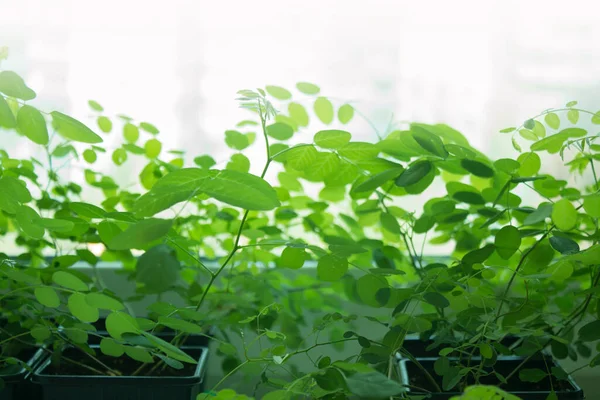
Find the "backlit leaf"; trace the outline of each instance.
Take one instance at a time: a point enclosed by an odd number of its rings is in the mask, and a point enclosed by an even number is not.
[[[318,86],[311,83],[305,82],[300,82],[296,84],[297,89],[301,92],[305,94],[312,95],[318,94],[320,92],[320,88]]]
[[[354,109],[351,105],[347,104],[343,104],[338,110],[338,120],[343,124],[347,124],[353,117],[354,113]]]
[[[576,209],[570,201],[566,199],[562,199],[555,203],[554,203],[552,212],[551,216],[552,220],[558,229],[565,231],[569,231],[577,226],[577,219],[578,217]]]
[[[401,175],[396,178],[395,182],[396,186],[405,187],[416,184],[422,179],[429,174],[433,167],[432,163],[429,161],[418,161],[402,172]]]
[[[131,225],[124,231],[115,236],[108,244],[108,247],[114,250],[138,249],[144,247],[150,243],[165,236],[170,229],[173,221],[160,219],[145,219]]]
[[[95,133],[85,125],[79,121],[57,111],[53,111],[51,114],[54,126],[57,132],[66,139],[84,143],[94,144],[103,142],[102,138]]]
[[[68,272],[64,271],[56,271],[52,276],[52,281],[58,285],[72,290],[77,291],[85,292],[89,291],[88,285],[84,283],[81,279],[74,275]]]
[[[49,140],[48,132],[45,118],[43,116],[37,109],[28,105],[24,105],[19,110],[17,116],[17,124],[18,130],[36,144],[47,145]]]
[[[316,114],[320,121],[326,124],[330,124],[333,120],[334,116],[334,109],[332,104],[327,98],[323,97],[319,97],[315,100],[314,107],[315,114]]]
[[[287,89],[277,86],[270,85],[265,88],[268,94],[275,98],[279,100],[287,100],[291,99],[292,95],[291,94]]]
[[[73,293],[68,300],[68,307],[71,314],[83,322],[96,322],[99,318],[99,310],[95,307],[89,305],[86,300],[86,295],[81,293]]]
[[[318,276],[320,280],[332,282],[339,280],[345,274],[348,269],[348,261],[344,258],[332,254],[328,254],[321,257],[318,262],[317,269]]]
[[[0,74],[0,92],[4,93],[5,95],[27,101],[35,98],[36,94],[33,90],[26,85],[24,81],[19,75],[12,71],[2,71]]]
[[[351,138],[351,134],[349,132],[341,130],[323,130],[318,132],[314,136],[314,141],[317,146],[324,148],[333,149],[337,149],[345,145],[349,142]]]

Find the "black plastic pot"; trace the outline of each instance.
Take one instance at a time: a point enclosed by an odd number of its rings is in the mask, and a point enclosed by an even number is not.
[[[0,390],[0,400],[37,399],[42,398],[38,387],[32,384],[28,379],[30,372],[44,357],[44,353],[38,353],[36,348],[28,348],[21,351],[18,358],[22,360],[27,360],[28,370],[20,364],[9,365],[0,369],[0,378],[4,383],[4,388]]]
[[[578,400],[585,399],[583,391],[570,376],[565,380],[559,380],[554,377],[547,377],[536,383],[522,382],[516,373],[506,384],[502,385],[495,375],[491,374],[480,379],[480,384],[498,386],[509,393],[526,400],[546,400],[551,391],[550,378],[559,400]],[[399,363],[402,384],[425,389],[430,393],[413,388],[408,390],[408,394],[421,396],[428,395],[431,400],[446,400],[461,393],[455,388],[447,392],[436,392],[435,388],[426,377],[422,370],[410,360],[403,360]],[[498,373],[505,377],[509,374],[523,361],[517,357],[513,358],[499,359],[493,368]],[[531,359],[521,369],[531,369],[536,368],[545,371],[554,367],[559,367],[558,363],[549,357],[544,359]],[[439,387],[443,387],[442,377],[436,374],[434,370],[435,359],[420,359],[419,362],[435,380]]]
[[[114,400],[159,400],[168,399],[195,400],[197,395],[203,391],[202,387],[208,354],[208,348],[187,346],[181,349],[199,361],[192,375],[186,376],[105,376],[81,375],[60,375],[51,370],[50,359],[45,360],[37,367],[32,376],[32,381],[41,386],[44,400],[103,400],[107,399]],[[76,354],[76,350],[72,349],[67,349],[64,354],[69,357],[69,350]],[[98,350],[98,346],[94,345],[93,349]]]

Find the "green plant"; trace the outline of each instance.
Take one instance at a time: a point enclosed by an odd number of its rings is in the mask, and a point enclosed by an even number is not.
[[[519,336],[515,351],[527,360],[549,345],[556,358],[591,354],[590,343],[600,340],[599,239],[600,195],[594,162],[600,158],[598,136],[587,132],[600,122],[600,115],[576,107],[573,101],[562,109],[546,111],[509,132],[518,157],[493,160],[470,146],[464,135],[446,125],[412,123],[407,129],[384,132],[376,143],[353,141],[350,133],[339,128],[361,114],[351,105],[322,96],[319,87],[308,83],[296,84],[302,99],[292,100],[292,92],[277,86],[240,91],[238,101],[252,116],[225,132],[225,143],[234,151],[224,167],[209,154],[191,156],[182,151],[162,149],[158,127],[122,115],[112,118],[96,101],[89,101],[100,135],[79,121],[57,111],[46,113],[28,104],[36,95],[13,71],[0,73],[0,125],[3,135],[16,134],[39,145],[41,157],[19,160],[0,149],[0,235],[13,238],[21,254],[0,256],[1,316],[19,325],[19,333],[2,328],[2,350],[15,341],[43,345],[56,362],[76,362],[61,355],[66,345],[79,348],[88,360],[78,365],[92,374],[121,375],[119,368],[101,361],[97,354],[131,357],[141,363],[135,374],[150,374],[196,362],[181,349],[190,334],[210,335],[217,344],[225,377],[201,399],[247,398],[226,388],[236,374],[259,376],[254,395],[264,388],[271,390],[263,399],[341,399],[357,397],[398,398],[417,388],[399,382],[396,356],[398,352],[418,363],[403,345],[409,333],[432,339],[440,356],[435,371],[423,371],[434,391],[461,389],[493,376],[500,387],[513,374],[525,382],[566,377],[563,370],[516,369],[504,377],[493,369],[499,355],[509,352],[501,341],[508,335]],[[116,261],[137,285],[135,293],[117,294],[106,288],[95,266],[101,261]],[[560,156],[571,172],[592,182],[577,188],[543,170]],[[61,178],[61,170],[75,159],[83,162],[82,185]],[[419,245],[427,240],[432,245],[452,244],[449,257],[427,257]],[[132,304],[148,297],[156,298],[145,315],[134,315]],[[145,161],[137,183],[121,181],[131,175],[132,159]],[[264,146],[264,161],[251,160],[242,152],[254,145]],[[122,132],[124,142],[114,149],[103,145],[103,136]],[[107,157],[117,166],[113,173],[93,168]],[[93,326],[102,312],[106,313],[107,336]],[[336,127],[315,132],[308,127],[311,121]],[[177,332],[168,342],[157,333],[167,327]],[[90,265],[91,275],[73,267],[78,261]],[[532,141],[529,151],[523,152],[517,138]],[[407,198],[415,199],[418,211],[404,205]],[[95,336],[101,344],[98,351],[88,346]],[[348,303],[358,303],[360,312],[348,312]],[[177,294],[179,302],[165,302],[164,297]],[[97,256],[90,244],[102,245]],[[344,347],[349,355],[341,356],[336,351]],[[443,376],[442,385],[436,383],[435,374]],[[588,365],[600,364],[598,355]],[[556,156],[546,162],[545,152]]]

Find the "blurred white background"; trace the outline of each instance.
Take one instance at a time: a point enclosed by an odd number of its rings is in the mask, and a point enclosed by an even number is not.
[[[201,151],[221,144],[224,130],[232,126],[241,112],[234,101],[236,89],[274,84],[291,87],[297,80],[312,81],[320,85],[326,95],[351,100],[361,99],[357,106],[383,131],[393,114],[396,119],[445,122],[464,132],[477,147],[487,151],[497,144],[492,137],[500,128],[517,123],[545,108],[559,106],[574,98],[593,107],[600,87],[600,26],[596,20],[600,8],[591,1],[552,2],[539,0],[419,1],[390,0],[214,1],[174,0],[167,2],[140,0],[22,0],[18,1],[0,0],[0,44],[10,46],[11,56],[2,68],[20,71],[38,93],[38,105],[62,109],[79,116],[87,114],[86,100],[94,98],[110,110],[153,122],[167,133],[173,145]],[[355,131],[358,136],[375,137],[366,124]]]

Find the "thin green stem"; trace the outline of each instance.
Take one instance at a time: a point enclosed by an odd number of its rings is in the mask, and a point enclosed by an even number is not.
[[[541,237],[539,240],[534,243],[534,245],[524,252],[507,285],[501,299],[495,314],[494,323],[499,319],[505,301],[509,291],[526,259],[529,255],[549,234],[553,229],[556,225],[552,225]]]
[[[250,210],[245,210],[238,230],[235,239],[233,247],[225,260],[219,268],[211,277],[203,293],[201,298],[197,304],[195,310],[199,310],[203,303],[210,289],[217,278],[227,266],[235,254],[240,248],[239,243],[244,226]],[[266,130],[266,119],[262,112],[260,102],[259,100],[259,114],[261,121],[262,130],[266,145],[267,156],[267,160],[261,174],[261,179],[265,176],[268,168],[272,160],[270,153],[267,131]]]

